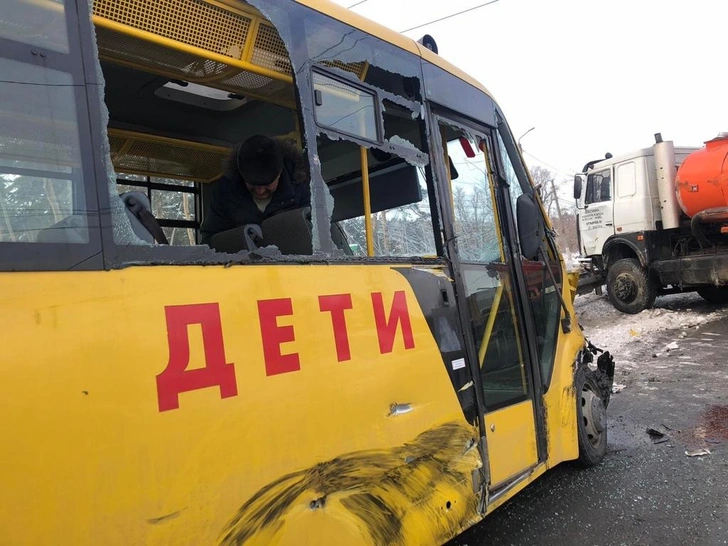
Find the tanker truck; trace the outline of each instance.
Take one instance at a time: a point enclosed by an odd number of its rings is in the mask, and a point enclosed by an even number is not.
[[[697,291],[702,298],[713,303],[728,303],[728,132],[706,142],[703,148],[676,147],[657,133],[654,146],[616,157],[606,153],[605,158],[588,162],[574,178],[574,196],[577,208],[577,227],[582,269],[577,293],[600,290],[606,284],[608,297],[615,308],[626,313],[634,314],[651,307],[658,295],[678,292]]]

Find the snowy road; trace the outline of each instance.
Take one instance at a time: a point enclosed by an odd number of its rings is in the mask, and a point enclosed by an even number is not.
[[[728,309],[708,304],[694,294],[659,297],[654,309],[630,317],[614,311],[604,297],[592,295],[578,297],[575,305],[586,334],[595,344],[613,352],[618,366],[614,381],[625,388],[613,396],[609,409],[609,441],[607,459],[595,469],[583,470],[565,464],[553,470],[475,528],[451,542],[449,546],[472,546],[499,545],[532,546],[606,545],[713,546],[728,544]],[[706,449],[711,453],[693,457],[687,456]],[[647,434],[647,428],[654,429],[665,436]]]

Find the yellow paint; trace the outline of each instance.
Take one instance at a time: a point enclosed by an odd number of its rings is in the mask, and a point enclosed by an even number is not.
[[[569,298],[573,305],[573,302],[577,294],[578,283],[580,275],[580,273],[577,269],[577,271],[567,271],[567,277],[569,293]]]
[[[486,325],[479,348],[478,362],[480,367],[482,368],[490,341],[496,317],[499,311],[500,303],[503,292],[503,284],[498,284]]]
[[[292,76],[272,70],[241,60],[193,46],[150,32],[139,29],[97,16],[93,16],[93,23],[97,26],[165,47],[245,70],[276,80],[292,84]]]
[[[491,482],[492,486],[496,487],[511,477],[536,464],[538,460],[534,419],[533,404],[531,399],[499,410],[487,413],[485,417],[486,431],[490,460]]]
[[[364,210],[365,232],[367,251],[367,256],[374,256],[373,234],[372,223],[371,203],[370,184],[368,166],[368,161],[367,150],[363,145],[360,149],[360,156],[362,179],[363,204]]]
[[[68,544],[220,544],[223,531],[243,504],[264,487],[283,477],[350,453],[353,458],[376,451],[384,461],[428,431],[454,425],[460,434],[476,437],[478,432],[465,422],[437,348],[406,280],[386,266],[143,267],[111,272],[65,273],[8,273],[0,275],[0,326],[5,334],[0,374],[1,457],[0,543],[18,545],[52,543],[61,535]],[[217,387],[180,394],[180,409],[158,412],[155,379],[168,362],[164,306],[220,302],[226,361],[235,364],[238,396],[221,399]],[[402,544],[438,544],[479,519],[469,474],[480,464],[474,448],[466,453],[461,441],[462,455],[451,460],[460,481],[440,481],[415,508],[406,494],[431,471],[424,467],[405,488],[386,490],[386,498],[401,510],[405,530]],[[577,456],[572,362],[581,338],[576,332],[560,338],[553,382],[546,396],[550,459],[546,467]],[[535,459],[535,440],[531,403],[527,402],[486,416],[493,484],[528,467]],[[337,506],[346,495],[335,495],[327,512],[303,509],[317,494],[304,498],[287,514],[279,545],[317,535],[319,544],[368,543],[360,525]],[[294,315],[278,318],[278,326],[293,325],[296,341],[282,344],[282,353],[299,352],[301,371],[266,377],[255,300],[291,297]],[[382,291],[387,310],[394,291],[405,290],[416,346],[406,351],[400,336],[391,354],[380,355],[370,299],[371,291]],[[319,312],[317,295],[353,293],[353,309],[346,312],[352,360],[337,363],[329,313]],[[203,346],[199,326],[190,328],[190,368],[203,367]],[[411,403],[412,412],[388,417],[392,403]],[[381,471],[379,464],[357,469],[357,477]],[[498,501],[502,502],[520,490],[520,485]]]
[[[123,143],[117,152],[112,153],[112,162],[117,169],[122,165],[120,170],[127,174],[137,174],[145,176],[169,176],[179,180],[186,180],[198,182],[211,182],[220,177],[222,169],[222,164],[230,153],[230,149],[226,147],[144,133],[111,128],[107,129],[109,138],[124,139]],[[180,173],[178,161],[172,163],[179,168],[175,171],[168,172],[164,169],[155,171],[131,169],[124,164],[125,157],[132,148],[139,144],[160,145],[160,155],[171,150],[187,152],[196,152],[195,161],[207,164],[207,172],[213,176],[205,177],[189,175]],[[154,166],[159,168],[161,162],[155,162]],[[219,164],[219,168],[209,167]],[[202,170],[199,165],[197,170]]]
[[[544,395],[544,403],[546,414],[546,424],[548,432],[548,449],[549,457],[547,464],[549,468],[563,461],[575,459],[578,457],[578,445],[576,407],[576,395],[574,387],[574,365],[577,354],[584,345],[584,337],[579,327],[573,305],[573,299],[565,296],[565,301],[568,312],[572,318],[572,325],[571,332],[565,335],[559,327],[554,367],[553,373],[549,389]],[[560,260],[562,278],[566,278],[566,271],[563,260]],[[564,317],[563,310],[560,318]]]
[[[111,272],[0,274],[0,327],[4,333],[3,359],[0,365],[0,409],[4,416],[0,430],[5,440],[1,445],[0,544],[51,544],[62,536],[67,544],[217,544],[227,523],[256,491],[284,476],[351,452],[399,449],[423,433],[452,422],[476,438],[477,433],[464,419],[438,350],[406,280],[398,273],[384,266],[245,266],[241,267],[143,267]],[[226,361],[235,364],[238,396],[222,399],[216,387],[179,394],[180,409],[158,412],[155,378],[167,366],[168,356],[164,306],[220,302]],[[292,297],[293,315],[278,318],[278,325],[294,327],[295,341],[281,344],[282,353],[299,352],[301,369],[296,372],[266,377],[255,300]],[[369,293],[382,291],[387,311],[397,290],[405,290],[416,347],[405,351],[400,334],[392,353],[380,355]],[[443,533],[476,518],[470,473],[479,464],[475,452],[458,464],[466,467],[455,499],[465,515],[446,525],[420,506],[431,525],[414,525],[407,529],[407,544],[430,544],[437,528]],[[346,312],[352,359],[343,363],[336,359],[330,314],[319,312],[317,295],[353,293],[353,309]],[[200,326],[191,326],[190,368],[204,367]],[[412,412],[388,417],[392,403],[411,403]],[[318,532],[319,515],[296,522],[312,533]],[[344,516],[339,525],[352,525]]]
[[[470,475],[482,462],[470,443],[478,429],[465,421],[437,347],[408,283],[400,274],[385,266],[292,266],[142,267],[110,272],[0,274],[0,328],[4,332],[0,376],[0,461],[0,544],[175,544],[224,544],[229,533],[245,523],[237,515],[273,490],[304,484],[273,523],[252,536],[250,544],[374,544],[370,524],[351,515],[358,494],[374,493],[388,504],[403,527],[396,544],[440,544],[478,519]],[[486,426],[493,486],[533,466],[532,475],[488,507],[491,512],[555,464],[578,456],[572,362],[584,340],[575,323],[571,334],[560,334],[553,377],[545,399],[549,459],[537,467],[532,401],[487,414]],[[235,365],[237,396],[221,399],[217,387],[179,394],[180,409],[158,412],[155,377],[166,368],[169,356],[164,306],[219,302],[227,362]],[[279,317],[278,326],[293,326],[296,340],[282,344],[282,352],[300,354],[301,371],[266,377],[256,305],[257,300],[291,297],[294,315]],[[416,347],[406,350],[399,334],[392,353],[380,354],[369,294],[382,291],[387,311],[396,291],[406,292]],[[433,62],[487,93],[481,85],[417,43],[322,0],[297,0]],[[337,362],[330,315],[319,311],[318,295],[352,293],[354,308],[346,312],[352,360]],[[224,56],[177,44],[176,49],[285,81],[291,78]],[[199,326],[192,326],[190,330],[190,369],[204,367],[204,346]],[[95,18],[96,24],[170,47],[167,39]],[[389,414],[392,403],[408,403],[413,411],[399,415]],[[376,520],[384,512],[362,510]],[[325,493],[326,505],[311,507]],[[573,298],[567,298],[568,311],[573,315]],[[353,461],[343,473],[337,465]]]

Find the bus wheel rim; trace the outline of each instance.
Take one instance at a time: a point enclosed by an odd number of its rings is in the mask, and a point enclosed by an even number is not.
[[[592,445],[596,445],[599,443],[601,436],[606,428],[606,409],[602,400],[588,385],[585,385],[582,391],[581,401],[583,422],[585,431],[589,440]]]

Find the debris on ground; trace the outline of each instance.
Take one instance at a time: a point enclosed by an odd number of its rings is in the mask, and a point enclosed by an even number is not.
[[[620,392],[626,388],[626,386],[627,385],[614,383],[612,387],[612,393],[615,394],[619,393]]]
[[[677,343],[673,341],[665,347],[665,350],[668,351],[680,349]]]
[[[664,437],[665,435],[664,433],[656,429],[648,427],[645,431],[654,439],[659,439]]]
[[[685,454],[689,457],[701,457],[705,455],[710,455],[711,453],[709,449],[705,448],[701,449],[700,449],[692,451],[685,451]]]

